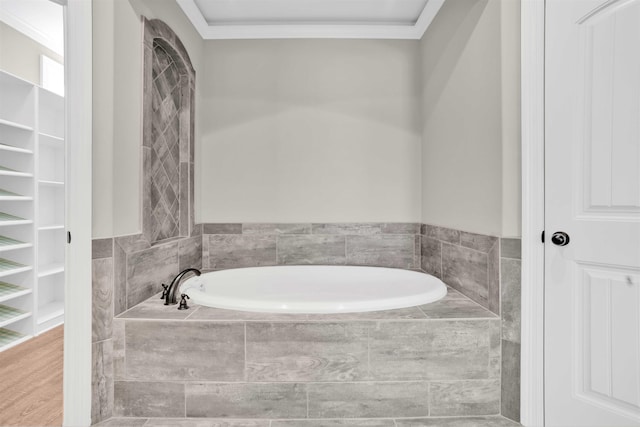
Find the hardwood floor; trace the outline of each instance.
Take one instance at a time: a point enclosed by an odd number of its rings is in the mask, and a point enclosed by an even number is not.
[[[0,426],[60,426],[62,422],[63,401],[62,390],[63,350],[63,326],[59,326],[39,336],[0,354]]]

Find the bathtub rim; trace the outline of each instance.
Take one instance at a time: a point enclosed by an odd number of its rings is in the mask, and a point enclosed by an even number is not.
[[[396,268],[372,266],[332,265],[287,265],[285,266],[270,266],[246,267],[206,272],[200,276],[193,277],[182,283],[179,289],[180,294],[187,294],[192,302],[198,305],[220,309],[260,313],[285,314],[338,314],[361,313],[400,309],[419,306],[435,302],[447,296],[447,285],[440,279],[422,271]],[[336,308],[335,303],[301,302],[296,302],[293,308],[290,303],[285,305],[244,296],[240,298],[216,297],[205,292],[196,283],[210,275],[218,273],[228,273],[243,270],[270,269],[290,269],[299,268],[365,269],[369,272],[374,271],[406,275],[413,275],[415,279],[419,276],[428,280],[427,285],[429,289],[418,295],[404,296],[379,300],[372,306],[372,300],[344,303]]]

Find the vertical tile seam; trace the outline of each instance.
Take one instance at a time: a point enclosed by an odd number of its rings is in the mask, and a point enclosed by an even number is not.
[[[345,235],[344,238],[344,264],[347,265],[348,265],[347,252],[348,254],[348,235]]]
[[[244,381],[248,383],[247,354],[247,322],[244,322]]]

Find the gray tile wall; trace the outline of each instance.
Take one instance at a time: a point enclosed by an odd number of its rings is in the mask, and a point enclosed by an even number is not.
[[[501,276],[502,350],[502,389],[501,412],[505,417],[520,422],[520,359],[521,337],[521,239],[502,239],[501,241],[501,251],[500,266]]]
[[[93,364],[92,373],[92,422],[97,423],[112,416],[114,408],[114,378],[125,369],[121,355],[124,350],[122,342],[118,340],[119,330],[123,325],[114,320],[114,317],[140,302],[161,291],[161,283],[168,283],[181,269],[189,267],[202,268],[202,245],[201,226],[195,226],[193,237],[178,239],[151,246],[143,234],[103,239],[95,239],[92,243],[92,355]]]
[[[124,363],[124,372],[115,379],[114,417],[177,417],[302,419],[349,418],[422,417],[438,415],[494,415],[500,412],[500,373],[491,361],[499,358],[500,319],[405,319],[334,321],[330,320],[276,321],[160,320],[125,318],[116,320],[123,323],[124,339],[115,337],[114,342],[124,342],[124,362],[117,357],[113,364]],[[164,338],[158,338],[158,331],[163,331]],[[442,345],[453,338],[453,343]]]
[[[421,228],[421,268],[426,272],[440,278],[447,284],[495,313],[500,315],[499,241],[497,237],[471,233],[453,229],[424,224]]]
[[[92,396],[91,415],[92,423],[96,423],[109,418],[113,415],[114,384],[113,357],[113,322],[114,316],[113,279],[114,275],[113,266],[113,238],[93,240],[92,245]]]
[[[203,224],[203,269],[211,270],[246,267],[280,265],[358,265],[379,266],[410,269],[420,269],[419,223],[360,223],[326,224],[301,223],[291,224]]]
[[[162,394],[174,391],[185,394],[183,399],[209,399],[210,393],[223,393],[225,384],[264,384],[266,388],[245,391],[274,398],[268,385],[286,383],[304,387],[304,401],[313,417],[340,418],[340,411],[360,414],[360,418],[378,417],[368,401],[366,384],[401,383],[406,390],[426,384],[425,401],[404,403],[412,416],[504,414],[513,420],[519,420],[520,280],[519,240],[498,238],[414,224],[206,224],[194,227],[193,236],[151,246],[141,234],[94,241],[94,327],[93,422],[112,416],[140,416],[185,417],[190,412],[178,413],[162,407]],[[112,318],[159,291],[159,283],[170,280],[178,270],[189,266],[227,268],[250,265],[272,265],[292,263],[327,263],[333,259],[339,264],[355,260],[366,265],[420,266],[440,277],[458,277],[447,282],[472,297],[484,294],[487,298],[473,301],[453,290],[440,302],[391,314],[381,313],[337,316],[334,322],[313,323],[317,316],[283,317],[273,322],[259,322],[265,316],[205,308],[186,314],[173,309],[171,319],[184,320],[188,315],[188,329],[169,321],[159,325],[154,322]],[[127,383],[150,382],[170,385],[155,389],[157,399],[136,399],[137,408],[128,408],[125,397],[135,386]],[[345,386],[355,394],[344,405],[322,398],[321,392],[332,383]],[[144,303],[127,312],[127,316],[147,319],[167,317],[165,309]],[[170,330],[174,339],[162,341],[160,350],[148,355],[147,339],[159,330]],[[460,255],[463,268],[445,265],[445,251]],[[202,340],[180,340],[194,329],[202,332]],[[488,285],[497,280],[497,304],[488,304],[495,290]],[[275,418],[297,418],[294,405],[291,413],[283,412]],[[227,417],[216,411],[197,416]],[[483,306],[502,314],[501,320],[494,317]],[[264,404],[278,414],[279,410],[266,400]],[[147,411],[149,401],[160,406]],[[479,272],[484,271],[487,279],[482,283]],[[228,407],[240,415],[244,409]],[[427,326],[423,320],[439,319]],[[174,385],[176,381],[185,385],[182,390]],[[419,414],[426,406],[432,413]],[[190,363],[180,362],[181,353]],[[295,389],[286,396],[298,396]],[[199,411],[194,403],[190,413]]]

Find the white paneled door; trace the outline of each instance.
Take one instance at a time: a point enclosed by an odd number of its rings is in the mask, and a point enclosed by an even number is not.
[[[640,426],[640,0],[547,0],[545,43],[545,199],[545,420],[547,426]]]

